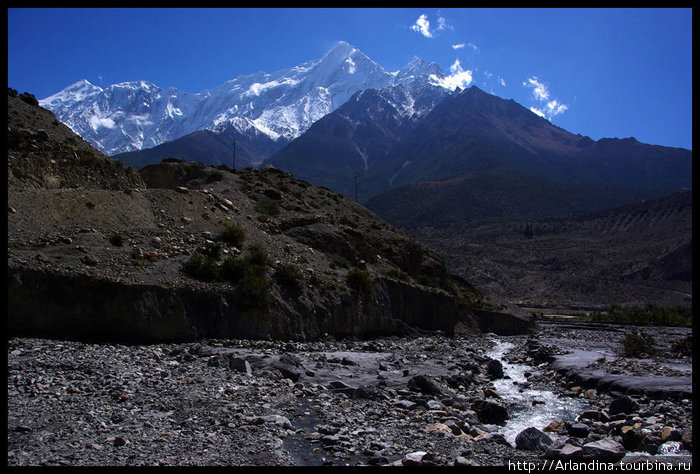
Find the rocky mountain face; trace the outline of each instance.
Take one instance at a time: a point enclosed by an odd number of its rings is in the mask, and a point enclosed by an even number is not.
[[[408,333],[415,330],[477,331],[481,328],[507,333],[526,331],[531,322],[515,311],[504,310],[461,278],[449,274],[438,254],[406,236],[363,207],[334,192],[294,178],[277,170],[239,170],[171,160],[144,168],[137,178],[129,168],[103,161],[86,163],[86,173],[105,185],[66,187],[63,180],[41,186],[44,167],[26,165],[23,169],[40,171],[9,182],[8,195],[8,328],[11,335],[50,335],[59,337],[161,341],[219,337],[313,339],[328,334],[336,336]],[[45,150],[38,144],[26,161],[49,161],[50,150],[60,150],[79,140],[57,125],[62,134]],[[22,122],[29,136],[40,134],[31,125],[50,115],[39,107],[16,103],[31,117]],[[79,161],[65,164],[66,170],[81,169]],[[132,180],[121,179],[119,168]]]
[[[241,149],[241,165],[257,166],[265,158],[305,131],[316,121],[343,104],[359,90],[380,89],[392,85],[409,85],[421,78],[424,87],[434,88],[444,75],[435,63],[427,64],[416,58],[396,73],[389,73],[353,46],[341,40],[323,58],[269,74],[261,72],[236,78],[212,89],[193,94],[184,93],[171,87],[164,89],[146,81],[135,81],[116,84],[103,89],[82,80],[51,96],[40,101],[41,105],[54,112],[59,119],[97,148],[110,155],[120,154],[120,159],[137,168],[160,161],[172,148],[158,149],[132,155],[127,153],[147,149],[185,137],[184,145],[187,149],[176,158],[208,157],[207,165],[229,162],[233,137],[239,142],[249,142],[249,149]],[[228,147],[227,152],[211,156],[201,153],[194,155],[192,148],[215,147],[201,144],[219,137],[206,134],[190,135],[201,130],[216,132]],[[405,107],[411,108],[413,103],[405,103]]]

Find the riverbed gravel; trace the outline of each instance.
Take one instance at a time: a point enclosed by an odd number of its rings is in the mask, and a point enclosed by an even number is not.
[[[512,462],[541,462],[585,449],[604,439],[624,446],[623,454],[663,449],[688,452],[692,442],[692,403],[688,400],[655,400],[634,396],[636,410],[610,417],[609,404],[621,395],[574,387],[531,351],[536,335],[502,337],[491,334],[448,337],[437,332],[415,337],[388,337],[368,340],[328,338],[314,342],[211,340],[178,344],[130,345],[13,337],[8,343],[8,465],[168,465],[227,466],[356,465],[449,465],[502,466]],[[515,413],[493,384],[500,377],[488,353],[498,341],[507,341],[514,346],[503,360],[526,365],[529,386],[553,391],[560,397],[586,398],[589,408],[572,420],[563,420],[558,433],[535,425],[555,441],[548,453],[515,448],[504,436],[493,415],[494,405]]]

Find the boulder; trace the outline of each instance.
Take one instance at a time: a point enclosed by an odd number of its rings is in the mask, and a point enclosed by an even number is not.
[[[590,428],[587,424],[583,423],[574,423],[576,424],[567,425],[567,432],[570,436],[580,438],[586,438],[590,432]]]
[[[608,438],[603,438],[605,439],[584,444],[582,448],[584,458],[593,459],[603,462],[617,462],[625,456],[626,452],[625,448],[620,443]]]
[[[487,400],[480,399],[473,402],[471,407],[476,413],[478,418],[481,423],[503,425],[510,417],[507,408],[497,403]]]
[[[515,440],[516,448],[529,451],[536,451],[545,452],[552,443],[551,438],[541,431],[534,427],[530,427],[522,431],[517,435]]]
[[[552,446],[548,449],[544,455],[545,458],[552,459],[572,460],[579,459],[583,458],[583,448],[567,443],[562,446]]]
[[[409,390],[426,394],[431,395],[443,395],[443,391],[437,383],[437,382],[430,377],[423,375],[418,375],[413,377],[407,382],[407,386]]]
[[[504,375],[502,363],[498,360],[492,359],[487,363],[487,373],[492,380],[497,379],[503,378]]]
[[[229,368],[238,372],[244,373],[248,375],[252,375],[252,369],[248,361],[241,357],[229,356]]]
[[[620,397],[613,399],[610,403],[607,410],[608,414],[612,416],[622,413],[625,414],[634,413],[639,407],[638,403],[633,400],[627,396],[620,396]]]

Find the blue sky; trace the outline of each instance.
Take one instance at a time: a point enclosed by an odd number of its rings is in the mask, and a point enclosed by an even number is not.
[[[22,92],[27,91],[42,99],[83,78],[102,88],[122,81],[143,80],[193,93],[217,86],[230,79],[259,71],[272,72],[322,57],[337,41],[346,40],[389,71],[398,70],[416,55],[427,61],[434,61],[448,74],[452,73],[466,85],[476,85],[487,92],[516,101],[568,131],[592,137],[634,137],[645,143],[692,148],[692,9],[329,9],[8,9],[8,85]]]

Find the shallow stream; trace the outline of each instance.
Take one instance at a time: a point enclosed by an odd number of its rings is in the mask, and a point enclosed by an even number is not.
[[[504,359],[504,355],[515,346],[511,342],[495,340],[495,345],[486,355],[501,362],[505,378],[494,380],[495,391],[501,396],[503,403],[507,406],[511,417],[506,423],[504,427],[499,427],[498,431],[503,434],[506,440],[514,446],[516,436],[526,428],[533,427],[542,430],[555,418],[567,422],[572,422],[580,412],[587,409],[588,405],[584,400],[566,397],[560,397],[552,391],[524,388],[521,384],[527,382],[526,372],[536,372],[536,368],[522,364],[513,364]],[[548,432],[549,437],[556,438],[556,434]]]

